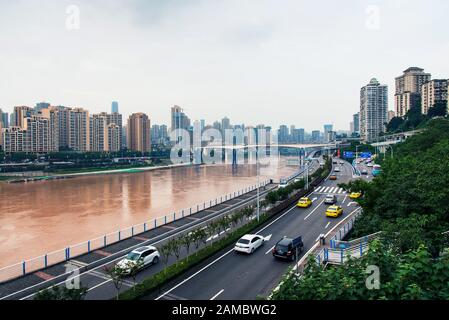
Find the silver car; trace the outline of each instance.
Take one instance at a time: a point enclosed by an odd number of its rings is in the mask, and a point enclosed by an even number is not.
[[[337,203],[337,199],[335,195],[329,194],[328,194],[325,199],[324,203],[327,204],[333,205]]]

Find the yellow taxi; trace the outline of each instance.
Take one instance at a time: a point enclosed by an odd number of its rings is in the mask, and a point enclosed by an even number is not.
[[[362,194],[360,193],[362,192],[351,192],[349,196],[351,199],[356,199],[360,198]]]
[[[336,218],[342,215],[343,213],[343,208],[340,206],[334,205],[332,206],[331,206],[327,209],[326,214],[327,217],[334,217]]]
[[[311,206],[312,204],[312,200],[306,197],[304,197],[300,199],[297,204],[297,207],[303,208],[307,208]]]

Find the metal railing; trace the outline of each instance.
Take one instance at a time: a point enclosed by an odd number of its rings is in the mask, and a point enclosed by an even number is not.
[[[137,236],[151,230],[197,213],[253,191],[257,189],[257,184],[234,192],[220,196],[214,199],[196,205],[187,209],[184,209],[123,229],[80,243],[58,250],[27,260],[6,267],[0,268],[0,283],[20,277],[46,268],[88,253],[99,250],[117,242]],[[260,183],[260,187],[263,187],[270,183],[270,179]],[[100,251],[99,254],[107,254]]]

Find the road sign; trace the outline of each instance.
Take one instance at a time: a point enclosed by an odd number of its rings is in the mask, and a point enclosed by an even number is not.
[[[359,156],[361,158],[371,158],[372,154],[371,152],[361,152]]]
[[[354,152],[348,151],[344,151],[343,155],[344,155],[345,158],[354,158]]]

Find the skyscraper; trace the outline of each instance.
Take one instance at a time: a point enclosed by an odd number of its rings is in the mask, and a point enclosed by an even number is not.
[[[0,122],[2,123],[2,127],[5,128],[9,127],[9,117],[8,113],[3,112],[1,108],[0,109]]]
[[[111,113],[118,113],[119,111],[119,106],[117,101],[113,101],[111,107]]]
[[[312,131],[312,138],[311,136],[312,142],[316,143],[320,142],[320,132],[319,130],[316,130]]]
[[[99,114],[93,114],[90,118],[90,151],[99,152],[105,152],[109,151],[108,131],[108,127],[107,114],[105,113],[101,113]]]
[[[127,143],[128,149],[134,151],[147,152],[151,152],[151,132],[150,134],[151,127],[150,120],[146,114],[142,113],[134,113],[129,117],[127,127]]]
[[[421,99],[421,93],[422,85],[427,82],[431,79],[431,73],[425,73],[424,69],[416,67],[410,67],[400,76],[395,79],[396,90],[395,91],[395,102],[396,116],[400,117],[404,117],[405,115],[411,108],[419,106]]]
[[[27,117],[31,117],[31,115],[35,114],[35,110],[32,108],[25,106],[15,106],[14,109],[14,123],[11,124],[11,126],[15,126],[18,127],[23,128],[24,124],[24,119]]]
[[[332,140],[330,134],[333,130],[333,125],[331,124],[328,124],[324,125],[324,138],[325,142],[330,142]]]
[[[387,122],[388,100],[388,90],[387,85],[381,85],[377,79],[373,78],[368,85],[361,88],[360,97],[360,132],[362,140],[366,142],[370,142],[374,141],[378,138],[380,133],[385,131],[385,125]]]
[[[353,115],[353,132],[356,133],[360,133],[360,114],[359,112]]]

